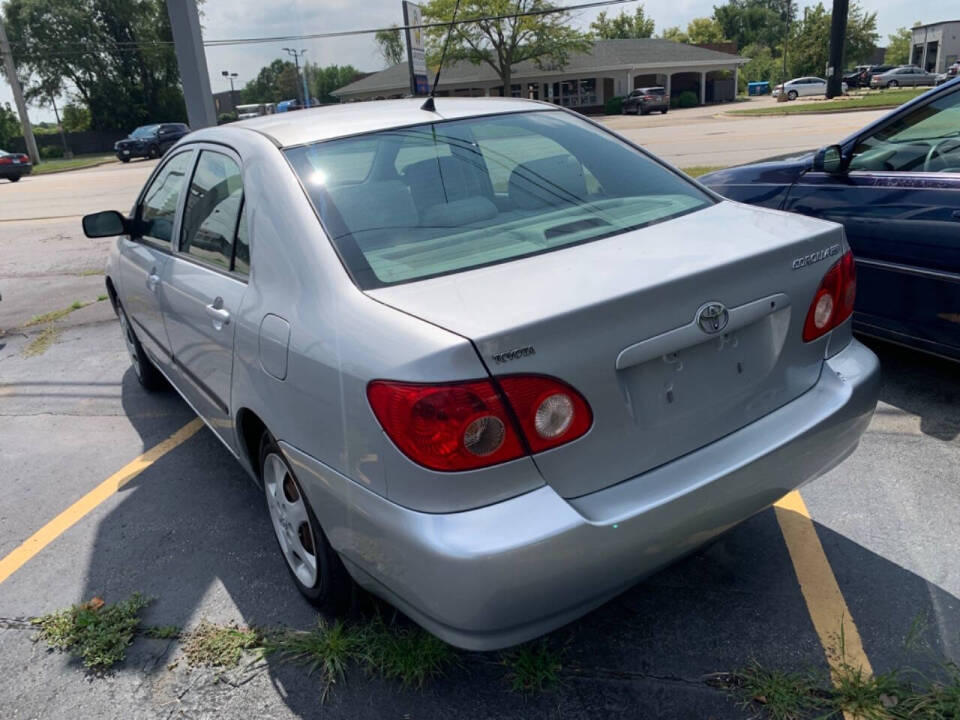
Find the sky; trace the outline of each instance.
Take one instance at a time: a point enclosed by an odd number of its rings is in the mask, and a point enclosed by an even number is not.
[[[232,38],[304,34],[353,29],[373,28],[402,23],[401,0],[205,0],[203,21],[205,41]],[[306,60],[321,65],[350,64],[364,71],[375,71],[384,67],[371,35],[320,40],[207,48],[207,61],[213,93],[229,89],[229,83],[220,75],[223,70],[238,73],[236,87],[241,87],[255,76],[261,67],[278,57],[289,58],[281,47],[290,46],[307,49]],[[885,45],[888,35],[900,27],[913,25],[917,19],[925,23],[958,19],[960,12],[945,17],[947,3],[942,0],[859,0],[861,6],[871,12],[878,11],[878,29],[881,35],[880,45]],[[721,4],[721,0],[643,0],[647,15],[655,20],[657,34],[664,28],[678,25],[684,27],[693,17],[711,16],[714,4]],[[573,24],[585,30],[601,9],[578,11]],[[33,122],[54,120],[51,110],[30,107],[30,117]],[[0,103],[13,103],[11,91],[4,76],[0,84]],[[613,15],[624,9],[632,13],[636,2],[607,9]],[[558,5],[577,4],[582,0],[555,0]],[[816,4],[817,0],[798,0],[799,7]],[[823,0],[825,5],[832,5],[831,0]]]

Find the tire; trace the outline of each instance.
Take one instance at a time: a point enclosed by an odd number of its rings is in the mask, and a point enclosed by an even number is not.
[[[157,146],[151,146],[148,151],[148,158],[153,159],[157,158],[160,154]]]
[[[260,445],[260,475],[269,516],[279,548],[292,578],[300,593],[321,612],[336,615],[341,614],[349,607],[353,589],[352,580],[338,555],[331,547],[293,471],[276,442],[268,432],[264,432]]]
[[[140,383],[147,391],[153,391],[165,389],[167,385],[166,380],[144,351],[122,306],[118,303],[118,316],[122,332],[131,360],[131,364]]]
[[[661,113],[664,115],[668,113],[668,110],[669,109],[665,108],[661,110]]]
[[[796,100],[798,96],[798,95],[797,91],[793,90],[792,90],[787,93],[787,99],[790,101]]]
[[[9,181],[14,183],[19,181],[21,178],[21,176],[11,176],[7,179],[9,179]]]
[[[121,162],[125,164],[130,162],[130,158],[128,157],[122,157],[124,158],[120,158]]]
[[[899,87],[899,82],[896,80],[892,80],[887,83],[886,87],[889,89],[890,88],[894,88]]]
[[[643,116],[647,115],[649,111],[644,109],[641,107],[639,108],[638,109],[638,114],[643,115]]]

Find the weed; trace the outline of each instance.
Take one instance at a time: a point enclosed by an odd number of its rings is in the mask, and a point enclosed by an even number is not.
[[[27,358],[40,356],[46,352],[57,339],[62,332],[60,328],[50,325],[32,339],[30,343],[24,347],[21,353],[23,357]]]
[[[542,691],[554,685],[558,680],[562,665],[560,654],[552,650],[545,639],[538,642],[525,644],[512,651],[502,654],[501,664],[508,668],[512,691],[530,693]]]
[[[32,621],[40,630],[38,639],[43,640],[50,648],[68,652],[81,659],[86,667],[99,670],[108,668],[122,660],[137,630],[140,620],[139,613],[150,601],[135,592],[127,601],[108,605],[98,597],[79,605],[75,605],[68,609],[36,618]]]
[[[203,620],[196,628],[184,635],[183,652],[190,667],[204,666],[230,668],[237,666],[245,651],[263,649],[262,644],[263,638],[260,632],[252,628],[233,625],[216,625]]]
[[[714,171],[725,169],[725,166],[692,166],[694,167],[681,168],[681,171],[691,177],[696,178]]]
[[[321,618],[316,629],[308,631],[285,631],[268,639],[266,647],[269,652],[276,652],[282,657],[296,663],[309,666],[308,672],[312,673],[319,668],[327,679],[332,682],[342,678],[349,664],[363,658],[363,632],[338,620],[331,625],[326,624]]]
[[[83,308],[85,304],[77,300],[72,303],[70,307],[71,310],[77,310]]]
[[[150,626],[145,629],[144,634],[148,637],[154,639],[174,639],[178,637],[180,633],[180,627],[175,625],[168,625],[166,626]]]
[[[102,294],[97,296],[97,302],[102,302],[108,299],[108,295],[106,294]]]
[[[103,269],[84,269],[74,274],[80,277],[86,277],[93,276],[104,275],[105,273]]]
[[[425,682],[443,673],[443,669],[453,663],[456,658],[454,649],[436,637],[417,627],[404,627],[394,624],[388,624],[378,615],[363,628],[363,656],[370,671],[378,673],[388,679],[398,679],[407,687],[422,687]]]
[[[61,319],[72,312],[77,308],[71,306],[34,316],[21,326],[21,328],[26,328],[46,323],[51,323]]]
[[[762,706],[767,716],[773,720],[792,720],[808,717],[811,712],[826,709],[829,705],[829,700],[819,679],[813,673],[794,673],[771,669],[766,669],[755,663],[749,667],[733,675],[729,680],[729,690],[740,699],[740,705],[745,709],[758,705]]]

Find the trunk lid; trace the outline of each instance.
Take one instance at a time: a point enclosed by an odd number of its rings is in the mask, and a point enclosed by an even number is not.
[[[781,406],[808,390],[818,380],[829,334],[809,344],[800,339],[805,316],[822,276],[846,248],[840,225],[724,201],[706,209],[642,229],[528,258],[421,281],[367,291],[375,299],[471,339],[493,376],[534,372],[557,377],[581,391],[595,413],[592,429],[577,441],[533,456],[545,480],[564,497],[575,497],[621,482],[721,438]]]

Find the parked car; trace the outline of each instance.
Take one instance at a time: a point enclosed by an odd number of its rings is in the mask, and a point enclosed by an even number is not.
[[[936,84],[939,85],[957,77],[960,72],[960,61],[958,61],[949,66],[945,72],[937,75]]]
[[[869,79],[864,77],[873,66],[867,65],[858,65],[852,69],[845,71],[842,76],[843,82],[846,82],[848,86],[852,88],[867,87],[869,83]]]
[[[118,158],[125,163],[136,157],[151,158],[156,158],[161,156],[178,141],[190,132],[190,128],[182,123],[162,123],[138,127],[125,139],[115,143],[115,151]]]
[[[960,361],[960,137],[960,78],[947,84],[914,99],[836,145],[820,151],[718,171],[700,178],[705,185],[732,199],[843,223],[857,263],[858,290],[854,316],[854,330]]]
[[[0,149],[0,177],[8,180],[11,182],[18,182],[22,176],[32,173],[32,165],[28,156],[21,153],[9,153]]]
[[[772,94],[776,98],[785,93],[788,100],[794,100],[798,97],[809,96],[825,96],[827,91],[827,81],[821,78],[815,77],[803,77],[790,80],[785,83],[776,86]],[[842,92],[846,93],[848,89],[846,82],[842,83]]]
[[[656,87],[640,88],[634,90],[624,98],[622,105],[622,112],[645,115],[652,111],[658,111],[665,115],[669,111],[670,98],[664,87],[654,86]]]
[[[860,74],[857,82],[856,87],[866,88],[870,87],[871,80],[874,74],[880,74],[889,71],[895,67],[891,65],[867,65],[858,67],[860,70]]]
[[[870,88],[890,88],[903,87],[932,86],[936,85],[936,74],[914,66],[901,66],[882,73],[871,75]]]
[[[512,645],[564,625],[842,461],[853,450],[872,416],[879,390],[878,360],[850,334],[854,266],[840,225],[724,201],[611,131],[568,110],[523,99],[441,98],[425,109],[422,98],[339,105],[311,112],[265,117],[197,131],[176,145],[147,181],[129,218],[111,211],[83,218],[89,237],[118,236],[106,267],[106,282],[137,377],[149,389],[169,380],[262,488],[281,552],[299,591],[323,609],[339,609],[350,595],[350,577],[447,641],[465,648],[490,649]]]

